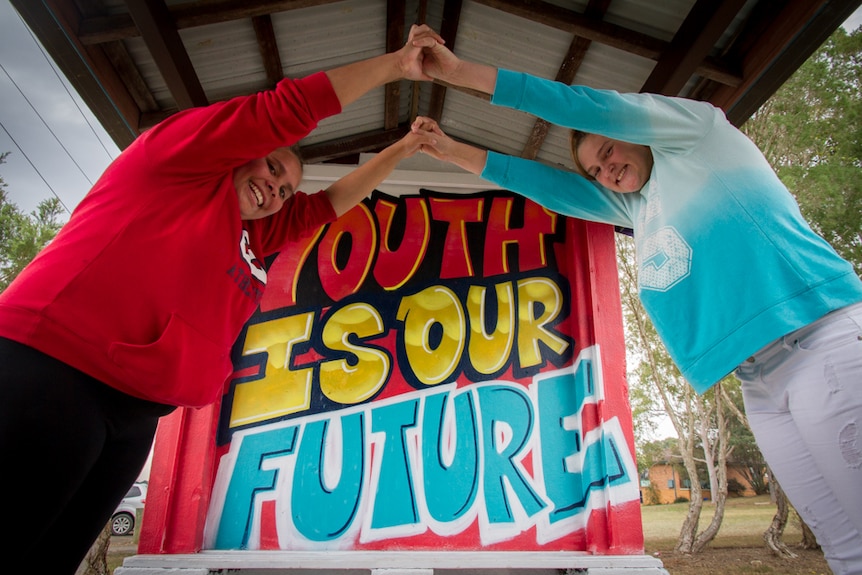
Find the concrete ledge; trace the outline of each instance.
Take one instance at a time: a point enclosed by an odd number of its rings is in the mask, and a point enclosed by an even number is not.
[[[659,559],[645,555],[601,556],[572,552],[468,552],[386,551],[331,551],[309,552],[285,551],[204,551],[194,554],[156,555],[136,555],[125,559],[122,567],[116,569],[114,575],[210,575],[228,570],[232,573],[252,575],[274,575],[278,574],[301,575],[321,575],[321,573],[345,575],[441,575],[452,570],[458,575],[484,574],[488,572],[530,575],[558,574],[564,570],[568,575],[582,574],[591,575],[668,575]]]

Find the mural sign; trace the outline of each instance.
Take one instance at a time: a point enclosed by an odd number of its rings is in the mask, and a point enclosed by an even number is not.
[[[594,265],[608,265],[615,278],[614,262],[596,264],[587,224],[560,216],[514,194],[500,190],[471,194],[419,190],[397,197],[379,191],[348,214],[269,260],[267,290],[233,350],[235,373],[215,419],[215,474],[206,514],[202,548],[218,550],[500,550],[621,552],[641,550],[638,479],[634,458],[630,414],[624,388],[618,306],[601,318],[596,313]],[[616,352],[611,364],[599,333],[609,334]]]

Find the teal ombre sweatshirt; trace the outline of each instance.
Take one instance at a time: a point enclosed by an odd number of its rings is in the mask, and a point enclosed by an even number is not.
[[[728,122],[722,111],[705,102],[645,94],[626,94],[567,85],[501,69],[491,103],[531,113],[555,124],[650,147],[655,161],[648,181],[640,192],[627,194],[614,193],[575,173],[531,161],[490,152],[481,177],[563,214],[633,228],[637,251],[640,297],[668,351],[689,383],[701,394],[766,344],[839,308],[862,300],[862,283],[851,266],[806,224],[796,203],[756,146]]]

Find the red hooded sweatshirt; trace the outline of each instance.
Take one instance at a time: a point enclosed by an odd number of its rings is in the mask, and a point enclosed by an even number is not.
[[[198,407],[218,399],[231,372],[230,350],[244,324],[256,308],[267,281],[262,259],[288,242],[336,218],[326,194],[294,194],[277,214],[260,220],[242,221],[233,180],[233,170],[249,161],[264,157],[277,147],[291,145],[309,133],[322,118],[341,112],[340,104],[325,73],[318,73],[296,81],[284,80],[273,90],[179,113],[140,136],[109,166],[58,235],[0,296],[0,335],[40,350],[129,395],[165,404]]]

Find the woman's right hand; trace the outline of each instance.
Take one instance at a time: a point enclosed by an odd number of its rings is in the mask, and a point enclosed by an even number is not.
[[[434,79],[449,83],[455,83],[455,79],[462,62],[458,57],[441,42],[434,42],[429,46],[426,41],[423,51],[422,69],[425,74]]]
[[[429,117],[417,116],[411,126],[411,132],[416,133],[430,133],[436,136],[435,140],[433,144],[424,144],[421,148],[421,152],[442,161],[451,161],[447,156],[451,149],[453,140],[443,132],[436,121]]]
[[[474,174],[480,174],[484,168],[487,155],[486,151],[471,145],[456,141],[444,133],[437,122],[431,118],[418,116],[411,125],[411,131],[415,133],[431,133],[434,137],[429,142],[421,146],[420,151],[438,160],[452,163]]]

